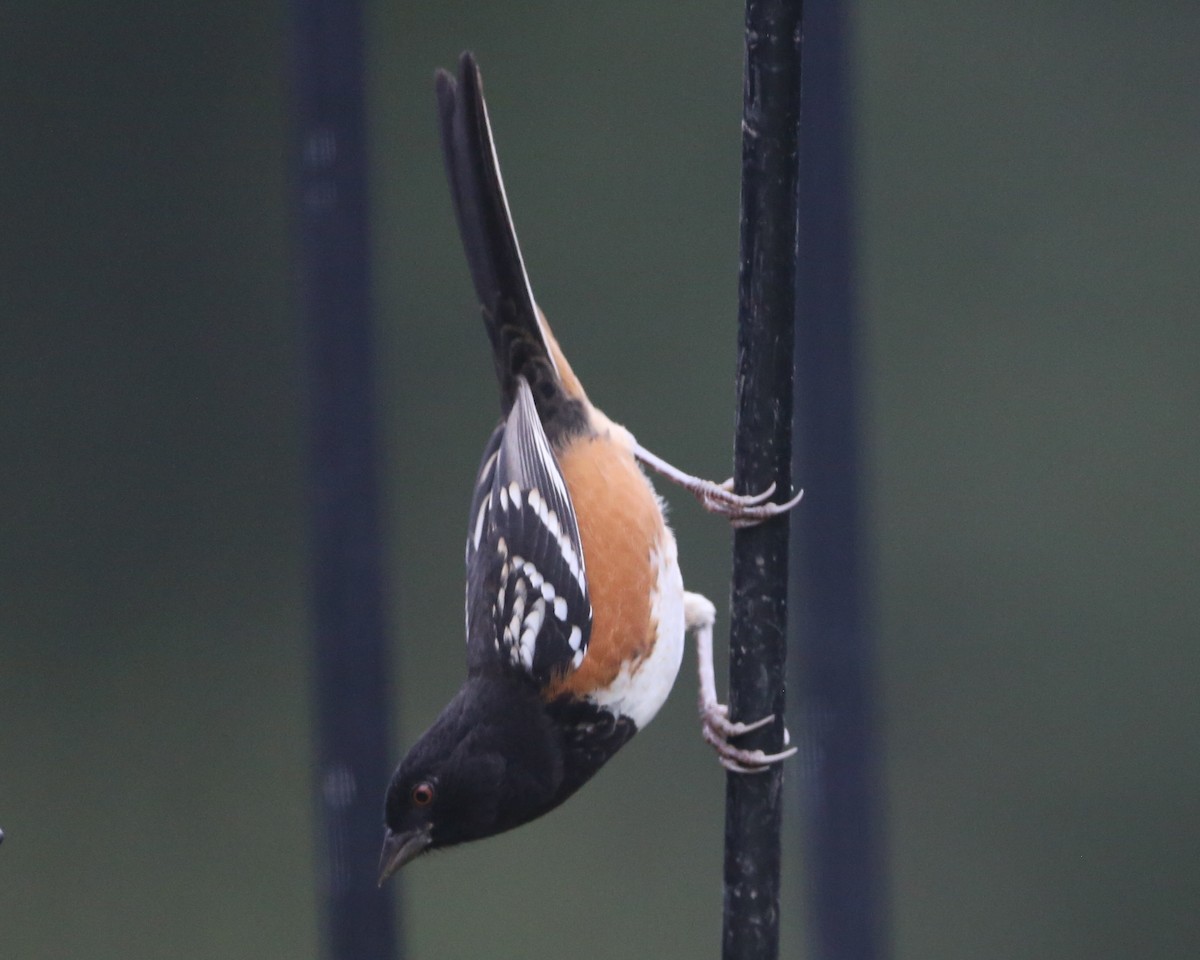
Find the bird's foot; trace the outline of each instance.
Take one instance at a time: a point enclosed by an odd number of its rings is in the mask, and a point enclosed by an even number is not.
[[[765,490],[757,494],[737,494],[733,492],[733,479],[731,478],[720,484],[698,478],[689,488],[707,512],[727,517],[734,528],[743,528],[755,526],[771,518],[789,511],[799,503],[803,496],[803,490],[799,491],[789,500],[783,503],[767,503],[768,498],[776,491],[776,485],[773,481]]]
[[[706,511],[727,517],[735,528],[751,527],[788,511],[798,504],[803,495],[803,490],[784,503],[770,503],[766,502],[776,489],[776,484],[772,483],[762,492],[755,494],[738,494],[733,492],[734,485],[732,477],[721,484],[697,477],[680,470],[639,445],[634,441],[633,451],[636,458],[645,465],[692,493],[699,501]]]
[[[770,766],[794,755],[798,748],[794,747],[775,753],[767,753],[761,750],[748,750],[733,746],[728,740],[767,726],[774,721],[774,713],[751,723],[729,721],[727,705],[714,702],[700,705],[702,738],[715,749],[719,762],[726,770],[744,774],[765,772]],[[790,737],[785,728],[784,734],[785,746],[790,742]]]

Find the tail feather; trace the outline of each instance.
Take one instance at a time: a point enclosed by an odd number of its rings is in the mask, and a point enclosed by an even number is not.
[[[557,347],[534,300],[510,214],[492,138],[478,67],[470,52],[461,55],[457,80],[446,71],[437,71],[436,85],[444,160],[465,253],[492,346],[503,411],[506,415],[515,400],[518,378],[528,381],[550,440],[582,416],[579,401],[571,396],[579,386]]]

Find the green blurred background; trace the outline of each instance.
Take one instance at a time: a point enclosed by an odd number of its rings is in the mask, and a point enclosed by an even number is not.
[[[895,958],[1190,958],[1200,955],[1200,484],[1200,269],[1200,6],[1190,2],[863,2],[853,16],[867,490],[880,659],[892,937]],[[7,959],[313,957],[318,953],[311,784],[302,351],[291,281],[287,8],[277,3],[8,2],[0,14],[0,818],[0,954]],[[494,386],[436,149],[430,74],[467,46],[479,53],[510,195],[537,293],[593,397],[651,448],[702,474],[727,476],[731,452],[742,10],[739,3],[614,0],[604,5],[376,3],[369,9],[374,268],[399,743],[412,740],[461,678],[461,534],[478,451],[496,413]],[[723,777],[695,732],[691,658],[678,692],[655,724],[568,806],[522,831],[422,861],[405,872],[404,912],[413,957],[596,957],[714,957],[718,951]],[[688,583],[725,605],[729,533],[671,494]],[[803,956],[799,869],[793,857],[786,887],[785,953]]]

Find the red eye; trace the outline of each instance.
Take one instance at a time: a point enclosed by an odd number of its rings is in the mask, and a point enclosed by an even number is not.
[[[421,782],[414,787],[411,794],[413,803],[417,806],[427,806],[434,800],[434,787],[428,782]]]

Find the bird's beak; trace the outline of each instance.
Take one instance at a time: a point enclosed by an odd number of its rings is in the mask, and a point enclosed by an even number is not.
[[[387,830],[384,839],[379,866],[378,884],[382,886],[394,873],[425,850],[432,843],[431,826],[423,826],[410,831],[399,833]]]

